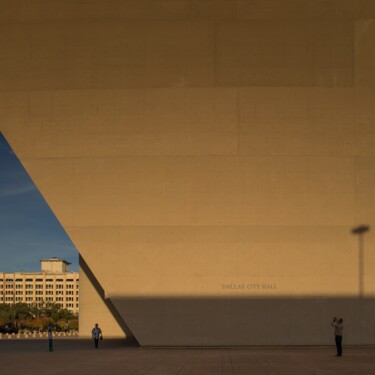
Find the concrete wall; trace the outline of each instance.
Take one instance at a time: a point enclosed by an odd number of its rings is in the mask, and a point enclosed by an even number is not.
[[[364,235],[364,272],[359,271],[359,238],[350,232],[358,224],[372,225],[375,218],[375,2],[363,0],[179,1],[47,1],[0,1],[0,47],[3,57],[0,61],[0,128],[72,239],[108,297],[141,345],[241,345],[328,344],[333,337],[328,323],[332,315],[343,316],[346,323],[346,344],[375,343],[375,328],[369,323],[374,315],[375,271],[374,237],[372,231]],[[81,296],[81,327],[97,320],[90,301]]]
[[[80,303],[84,304],[84,309],[79,314],[79,333],[80,337],[91,337],[91,332],[95,324],[98,323],[103,333],[103,337],[108,338],[127,338],[121,327],[118,323],[105,303],[105,295],[101,295],[100,290],[98,291],[94,286],[88,275],[86,273],[84,267],[80,267],[79,271],[80,275]]]

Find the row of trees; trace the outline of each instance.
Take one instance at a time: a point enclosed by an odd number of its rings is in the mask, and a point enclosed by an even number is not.
[[[2,303],[4,304],[0,304],[0,326],[11,325],[16,327],[21,330],[39,331],[46,330],[51,325],[57,330],[78,330],[78,316],[66,309],[62,309],[59,305],[52,303],[46,303],[29,305],[24,303],[8,304]]]

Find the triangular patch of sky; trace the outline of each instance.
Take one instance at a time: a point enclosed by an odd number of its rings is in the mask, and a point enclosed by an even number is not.
[[[33,182],[4,137],[0,131],[0,272],[16,272],[20,271],[33,272],[40,272],[40,260],[53,257],[61,258],[71,263],[69,271],[78,271],[78,252]]]

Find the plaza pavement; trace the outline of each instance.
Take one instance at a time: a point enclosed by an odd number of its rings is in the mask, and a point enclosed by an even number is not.
[[[103,340],[98,350],[94,349],[91,340],[68,338],[54,339],[54,352],[48,352],[48,344],[46,339],[0,339],[0,374],[10,374],[15,375],[26,374],[37,375],[73,374],[138,375],[146,374],[153,375],[213,375],[241,374],[252,375],[308,375],[312,374],[337,375],[375,375],[375,347],[344,347],[344,356],[340,358],[334,356],[335,352],[334,347],[258,348],[219,348],[215,349],[201,348],[190,349],[156,348],[144,348],[140,349],[125,346],[123,341],[117,340]]]

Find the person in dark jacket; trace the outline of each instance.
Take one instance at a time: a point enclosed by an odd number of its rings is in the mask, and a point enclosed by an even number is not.
[[[98,343],[101,338],[102,340],[102,331],[99,327],[97,323],[96,323],[94,328],[92,330],[92,337],[94,341],[95,347],[96,350],[98,347]]]

